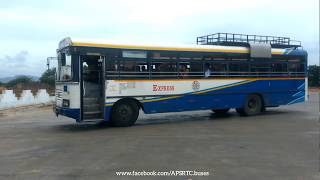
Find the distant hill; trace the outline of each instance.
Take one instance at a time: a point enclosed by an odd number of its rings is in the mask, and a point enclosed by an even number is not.
[[[24,75],[15,75],[17,76],[6,77],[2,77],[0,78],[0,82],[5,83],[6,83],[17,78],[21,76],[25,76],[29,77],[34,81],[39,81],[39,77],[38,76]]]

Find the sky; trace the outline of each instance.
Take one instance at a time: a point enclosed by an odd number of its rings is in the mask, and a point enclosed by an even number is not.
[[[135,43],[168,44],[176,43],[183,44],[195,44],[198,36],[221,32],[279,36],[283,36],[302,41],[303,46],[309,55],[309,64],[319,64],[319,0],[313,0],[222,0],[100,0],[54,0],[50,1],[36,0],[0,0],[0,78],[22,74],[40,76],[46,69],[46,57],[55,56],[59,41],[66,37],[90,39],[106,39],[112,41]]]

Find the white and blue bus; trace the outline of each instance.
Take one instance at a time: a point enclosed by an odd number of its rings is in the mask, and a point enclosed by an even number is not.
[[[197,45],[189,46],[149,46],[110,44],[103,42],[73,40],[67,37],[59,43],[58,54],[58,65],[56,79],[56,103],[54,108],[56,115],[63,115],[74,119],[79,122],[102,120],[110,122],[114,126],[129,126],[134,124],[138,117],[140,108],[145,114],[156,113],[201,110],[211,110],[218,114],[226,113],[233,108],[241,115],[257,115],[268,107],[276,107],[282,105],[288,105],[306,101],[308,96],[307,82],[307,52],[301,48],[301,43],[284,37],[263,36],[219,33],[197,38]]]

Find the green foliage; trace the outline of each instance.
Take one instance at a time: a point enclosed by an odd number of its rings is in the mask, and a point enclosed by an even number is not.
[[[308,68],[308,82],[310,87],[319,87],[320,85],[320,66],[314,65],[310,65]]]
[[[53,69],[49,69],[44,72],[40,78],[40,82],[46,84],[51,85],[49,86],[54,86],[55,84],[55,78],[56,68],[51,68]]]
[[[6,87],[10,88],[15,87],[18,85],[23,85],[33,83],[33,81],[30,77],[26,76],[22,75],[24,76],[20,76],[15,79],[12,80],[6,83]]]

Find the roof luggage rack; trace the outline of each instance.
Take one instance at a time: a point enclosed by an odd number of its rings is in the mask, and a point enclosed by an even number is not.
[[[301,47],[301,41],[291,40],[287,37],[266,36],[256,35],[235,34],[231,33],[218,33],[214,34],[197,37],[197,44],[202,45],[216,45],[237,46],[243,46],[250,47],[250,43],[270,44],[272,48],[296,48]]]

